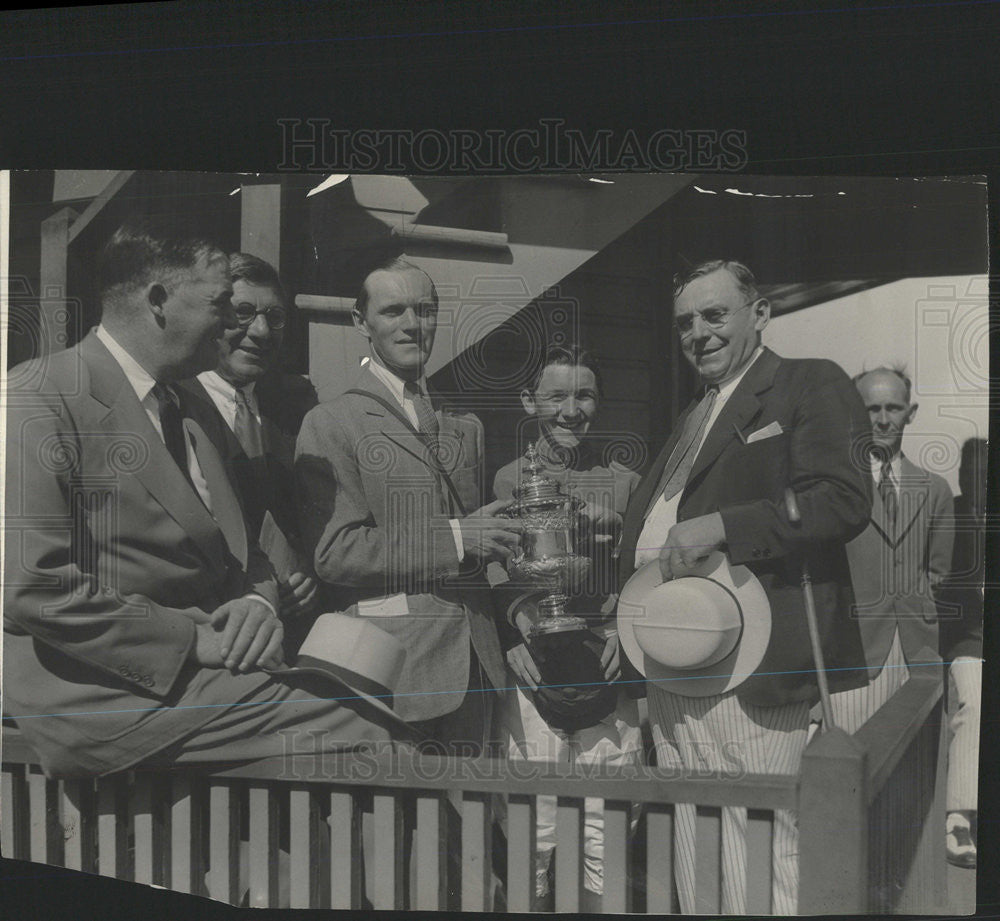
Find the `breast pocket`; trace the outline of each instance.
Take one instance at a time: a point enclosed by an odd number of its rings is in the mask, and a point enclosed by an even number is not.
[[[784,487],[788,485],[789,465],[788,455],[789,437],[787,431],[749,444],[740,444],[733,453],[729,465],[729,472],[740,496],[745,500],[755,498],[778,500],[782,499]]]
[[[450,477],[467,512],[471,512],[481,505],[482,486],[481,482],[482,470],[478,464],[457,467],[450,473]]]

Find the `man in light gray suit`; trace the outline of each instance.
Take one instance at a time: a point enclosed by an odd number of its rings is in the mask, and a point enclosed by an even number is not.
[[[495,515],[507,502],[495,502],[478,509],[482,492],[483,428],[476,416],[449,410],[427,392],[424,370],[435,339],[438,303],[435,287],[425,272],[404,260],[395,260],[367,275],[353,312],[354,326],[370,342],[370,355],[347,392],[312,409],[304,419],[296,450],[296,477],[303,534],[324,589],[325,606],[354,616],[375,618],[378,626],[402,640],[408,655],[396,689],[396,711],[428,741],[470,754],[478,754],[489,739],[493,690],[505,687],[505,672],[484,565],[507,558],[518,543],[518,524]]]
[[[903,454],[901,446],[905,428],[914,420],[918,406],[911,401],[911,382],[902,371],[881,366],[853,378],[871,419],[872,429],[869,458],[874,489],[870,520],[864,531],[847,546],[855,597],[852,613],[860,628],[870,684],[831,695],[836,725],[852,734],[903,685],[908,675],[908,665],[918,665],[939,654],[938,607],[933,592],[950,571],[954,536],[952,494],[944,479],[915,465]]]

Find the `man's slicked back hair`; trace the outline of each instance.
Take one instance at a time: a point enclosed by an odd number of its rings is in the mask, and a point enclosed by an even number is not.
[[[378,272],[403,273],[413,271],[423,274],[430,283],[435,307],[438,307],[438,294],[433,281],[425,270],[402,257],[397,256],[383,262],[366,275],[355,302],[354,308],[363,319],[366,315],[366,311],[369,300],[369,294],[367,284],[371,277]]]
[[[230,254],[230,276],[233,283],[242,280],[249,284],[272,288],[277,292],[283,303],[287,301],[286,293],[277,271],[271,264],[260,258],[251,254],[241,252]]]
[[[696,279],[710,274],[721,269],[728,271],[734,278],[740,291],[750,300],[756,300],[761,296],[759,292],[754,274],[745,264],[734,260],[720,259],[713,259],[701,263],[682,273],[676,274],[673,279],[673,299],[676,300],[686,286]]]
[[[603,382],[601,372],[597,362],[593,355],[576,344],[550,345],[547,349],[531,380],[529,389],[532,393],[536,392],[545,369],[552,365],[563,365],[571,367],[581,366],[589,369],[594,375],[599,397],[603,395]]]
[[[113,234],[101,253],[98,269],[98,290],[102,303],[115,295],[144,285],[157,276],[180,270],[190,269],[204,252],[217,251],[224,255],[226,250],[212,237],[183,217],[173,216],[131,217]]]

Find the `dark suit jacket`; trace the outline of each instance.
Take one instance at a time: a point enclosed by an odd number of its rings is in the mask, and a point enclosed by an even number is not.
[[[242,511],[207,431],[215,422],[209,417],[184,420],[212,497],[213,514],[209,513],[170,456],[116,361],[92,332],[75,348],[23,364],[10,372],[6,454],[4,709],[17,723],[49,774],[98,773],[129,767],[219,715],[218,705],[233,703],[222,682],[207,682],[207,670],[188,662],[196,630],[221,603],[255,590],[277,605],[277,593],[266,558],[247,539]]]
[[[877,489],[873,491],[873,502],[867,527],[847,548],[856,600],[852,613],[859,625],[870,675],[877,675],[887,658],[895,631],[898,626],[904,657],[912,662],[922,649],[939,650],[938,605],[930,586],[929,575],[946,577],[951,568],[954,533],[952,493],[941,477],[920,468],[902,456],[897,523],[894,533],[889,528],[883,502]]]
[[[831,687],[836,690],[859,686],[867,681],[857,625],[848,615],[853,598],[844,544],[864,528],[871,505],[870,471],[858,463],[870,429],[868,416],[853,384],[836,364],[823,360],[785,360],[766,349],[746,373],[708,433],[679,501],[679,522],[718,511],[722,515],[727,541],[725,550],[731,562],[748,566],[765,587],[772,610],[772,638],[757,673],[738,686],[736,693],[748,702],[769,706],[819,698],[801,585],[801,563],[806,560],[810,568],[823,649]],[[634,570],[635,549],[647,509],[692,403],[678,421],[675,430],[631,500],[624,524],[619,574],[623,585]],[[800,525],[789,522],[783,497],[786,486],[795,491],[802,519]],[[742,439],[776,421],[782,433],[747,444]]]
[[[424,443],[415,432],[375,400],[360,394],[345,394],[320,404],[306,415],[297,443],[296,482],[299,494],[300,519],[317,575],[329,586],[326,597],[333,608],[357,616],[372,616],[379,627],[397,636],[407,648],[407,658],[396,689],[395,711],[406,720],[427,720],[458,709],[468,688],[470,640],[494,688],[504,687],[504,671],[485,574],[463,575],[449,518],[462,517],[426,456]],[[467,512],[481,505],[483,466],[483,428],[476,416],[438,410],[442,458]],[[396,405],[395,396],[365,367],[358,374],[354,386]]]
[[[986,518],[974,513],[968,496],[960,495],[954,501],[955,536],[951,573],[939,589],[938,596],[941,611],[939,641],[941,654],[946,662],[960,656],[982,657],[983,643]]]
[[[269,374],[262,378],[254,389],[260,411],[264,457],[251,460],[247,458],[236,436],[221,417],[219,429],[222,439],[217,447],[227,463],[231,465],[236,489],[245,510],[252,534],[259,534],[265,512],[269,511],[282,531],[296,549],[300,549],[301,543],[294,489],[294,464],[295,442],[305,414],[317,404],[316,391],[306,379],[293,375]],[[217,409],[212,399],[198,379],[192,379],[181,384],[206,414],[216,414]],[[311,572],[307,554],[302,554],[302,571]]]

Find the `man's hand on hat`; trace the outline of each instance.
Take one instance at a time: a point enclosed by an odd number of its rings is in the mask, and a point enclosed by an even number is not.
[[[228,601],[211,614],[211,623],[207,625],[196,625],[197,636],[194,654],[199,664],[209,667],[222,667],[247,672],[254,668],[278,667],[283,663],[282,645],[284,628],[272,609],[260,599],[249,596]]]
[[[724,524],[720,513],[716,512],[676,523],[668,532],[666,541],[660,551],[659,564],[664,581],[688,575],[713,551],[725,543],[726,539]]]
[[[511,504],[511,500],[496,500],[473,512],[464,518],[458,520],[465,556],[488,562],[493,560],[506,563],[516,550],[523,528],[518,520],[499,516],[500,512]]]

